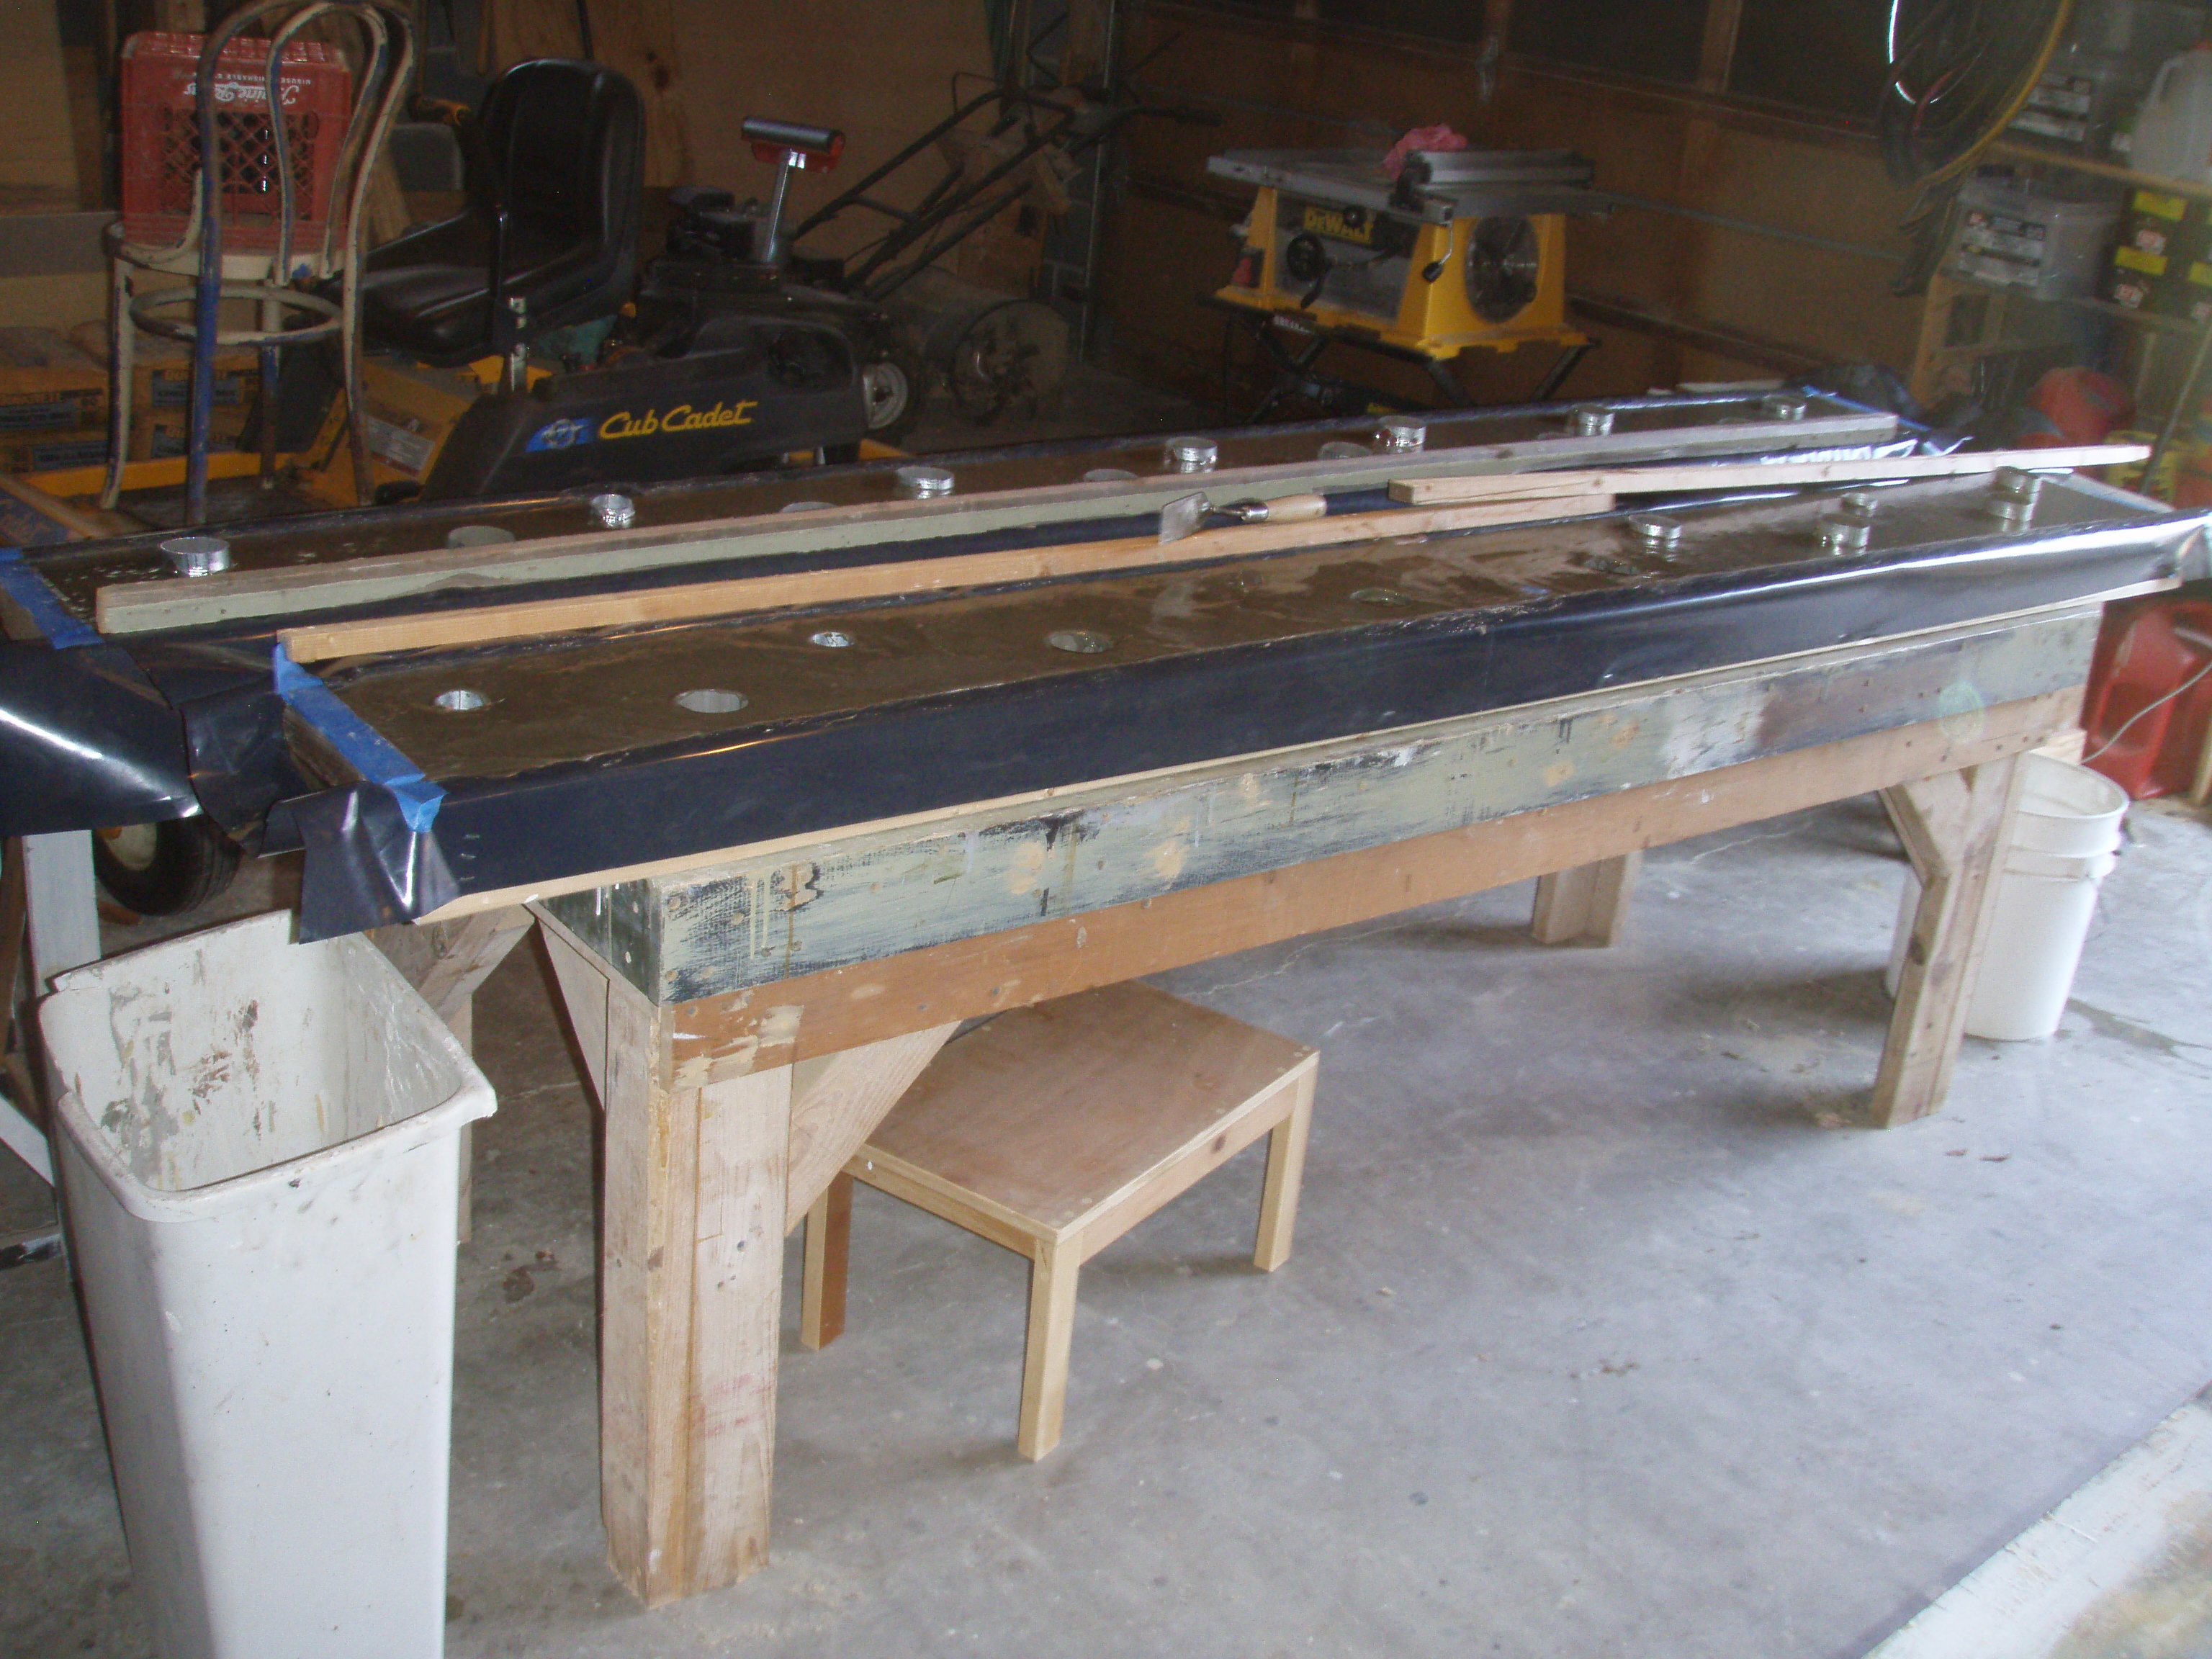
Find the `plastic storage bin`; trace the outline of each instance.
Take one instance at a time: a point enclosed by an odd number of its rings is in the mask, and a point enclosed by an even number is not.
[[[165,1659],[430,1659],[443,1650],[459,1130],[493,1109],[492,1091],[434,1013],[375,948],[359,938],[294,946],[289,915],[276,914],[188,936],[62,975],[40,1020],[64,1090],[58,1100],[63,1194],[134,1574]]]
[[[2070,199],[1998,179],[1975,178],[1960,187],[1960,222],[1949,260],[1953,270],[1976,282],[2023,292],[2039,301],[2089,295],[2102,269],[2120,211],[2117,199]]]

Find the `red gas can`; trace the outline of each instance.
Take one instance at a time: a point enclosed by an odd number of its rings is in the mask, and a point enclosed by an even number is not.
[[[2212,603],[2160,594],[2108,605],[2085,699],[2086,763],[2118,784],[2134,799],[2190,792],[2212,722]]]

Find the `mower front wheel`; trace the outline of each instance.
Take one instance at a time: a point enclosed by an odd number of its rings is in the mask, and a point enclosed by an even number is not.
[[[902,338],[879,342],[860,370],[867,410],[867,436],[879,443],[896,443],[920,418],[927,390],[927,370],[920,353]]]

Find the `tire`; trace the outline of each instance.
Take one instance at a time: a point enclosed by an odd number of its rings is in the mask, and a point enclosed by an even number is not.
[[[902,335],[879,339],[860,369],[868,410],[868,438],[881,443],[896,444],[920,419],[928,387],[928,374],[921,356]]]
[[[170,915],[191,909],[222,892],[230,884],[240,858],[240,848],[203,815],[188,818],[98,830],[93,842],[94,874],[113,901],[140,915]]]

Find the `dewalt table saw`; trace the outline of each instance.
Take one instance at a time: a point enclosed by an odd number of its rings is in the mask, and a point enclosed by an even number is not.
[[[1606,198],[1590,189],[1591,163],[1567,151],[1412,151],[1395,179],[1385,173],[1383,150],[1231,151],[1209,160],[1208,173],[1259,186],[1234,276],[1209,301],[1239,320],[1277,368],[1275,383],[1249,419],[1262,420],[1288,397],[1303,394],[1328,404],[1374,395],[1313,369],[1328,343],[1347,343],[1421,365],[1454,405],[1468,401],[1447,365],[1469,349],[1504,353],[1529,343],[1554,345],[1560,354],[1534,396],[1550,398],[1594,343],[1567,324],[1564,276],[1565,217],[1605,211]]]

